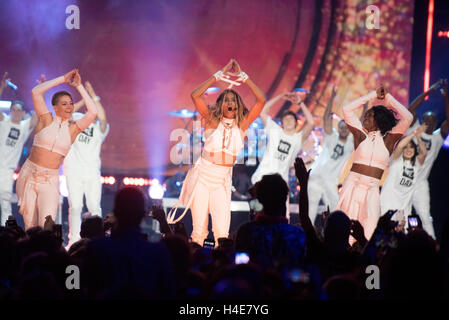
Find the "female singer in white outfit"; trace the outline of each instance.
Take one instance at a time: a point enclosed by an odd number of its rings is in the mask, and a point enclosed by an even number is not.
[[[231,185],[232,181],[232,168],[243,145],[243,140],[250,125],[259,115],[263,108],[266,100],[265,95],[241,69],[235,60],[231,59],[226,66],[200,85],[192,92],[191,96],[196,108],[204,120],[205,124],[205,140],[204,149],[201,156],[192,169],[190,169],[184,181],[179,202],[187,207],[179,218],[174,219],[177,205],[170,212],[167,219],[169,223],[175,223],[181,219],[190,207],[192,214],[193,229],[191,237],[192,241],[202,245],[208,234],[208,213],[210,212],[212,219],[212,229],[215,239],[228,237],[230,224]],[[228,75],[238,76],[249,88],[256,98],[256,102],[250,111],[247,110],[240,96],[233,90],[226,90],[221,93],[214,106],[208,107],[202,96],[208,88],[220,79],[224,79]]]

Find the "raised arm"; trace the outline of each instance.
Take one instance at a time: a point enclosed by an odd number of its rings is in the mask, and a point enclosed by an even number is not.
[[[421,138],[421,133],[425,131],[427,129],[427,125],[426,127],[422,129],[423,130],[418,129],[416,135],[418,143],[418,146],[419,152],[417,156],[417,159],[421,165],[423,165],[426,157],[427,155],[427,149],[424,143]]]
[[[306,119],[306,122],[302,129],[302,143],[304,143],[307,139],[312,131],[314,127],[314,119],[312,114],[309,110],[307,106],[301,100],[300,105],[300,107],[304,114]]]
[[[44,96],[45,92],[54,87],[65,82],[71,82],[76,73],[76,68],[63,76],[47,81],[40,83],[32,89],[32,98],[34,107],[37,117],[41,117],[43,115],[50,112],[45,103]]]
[[[441,79],[435,83],[425,92],[424,92],[413,100],[409,106],[408,111],[413,114],[413,119],[411,125],[412,125],[416,122],[417,118],[416,117],[416,111],[421,104],[428,95],[435,92],[438,86],[440,85],[442,80]]]
[[[246,83],[250,90],[256,98],[256,101],[249,112],[246,116],[241,126],[242,131],[246,131],[252,122],[258,118],[264,107],[266,100],[265,94],[261,90],[248,76],[247,74],[242,71],[239,65],[235,59],[231,59],[232,63],[232,67],[236,69],[238,73],[237,76],[243,78],[243,82]]]
[[[85,103],[83,99],[81,99],[81,100],[75,103],[74,106],[74,111],[72,112],[76,112],[80,109],[85,105]]]
[[[268,114],[270,110],[277,102],[283,98],[285,98],[285,93],[283,93],[267,101],[262,111],[261,110],[260,116],[264,125],[266,125],[267,117],[268,119]]]
[[[79,76],[78,71],[75,79],[76,83],[75,85],[74,85],[77,89],[85,102],[87,110],[87,112],[80,120],[76,121],[77,126],[79,130],[79,133],[85,130],[96,118],[98,114],[97,110],[96,105],[82,84],[80,74]]]
[[[440,133],[442,136],[445,140],[449,133],[449,105],[448,86],[448,81],[446,78],[443,83],[442,94],[444,99],[445,107],[446,119],[442,122]]]
[[[411,133],[399,141],[394,151],[392,156],[393,160],[395,160],[399,158],[403,152],[404,149],[407,145],[414,137],[419,135],[427,129],[427,125],[426,124],[422,124],[416,131]],[[425,152],[427,152],[427,151],[424,145]]]
[[[406,131],[409,127],[413,120],[413,114],[404,106],[400,103],[389,93],[387,93],[385,97],[386,102],[390,105],[399,116],[399,120],[395,127],[392,128],[391,133],[392,134],[399,134],[402,136]]]
[[[6,87],[7,86],[6,81],[8,73],[6,72],[5,72],[1,80],[0,85],[0,99],[2,95],[4,90]],[[0,111],[0,121],[3,121],[5,117],[4,113]]]
[[[332,111],[333,101],[336,95],[336,91],[335,84],[332,88],[331,96],[326,106],[323,116],[322,121],[323,119],[323,127],[324,131],[327,135],[331,135],[332,133]]]
[[[85,83],[87,91],[92,98],[96,106],[97,112],[98,112],[97,117],[100,122],[100,129],[102,133],[106,132],[108,122],[107,121],[105,110],[100,102],[100,98],[95,92],[92,86],[89,81],[86,81]]]
[[[225,67],[217,72],[207,80],[199,85],[199,86],[192,91],[191,97],[196,108],[200,115],[208,121],[210,117],[210,112],[208,107],[206,103],[203,98],[203,95],[208,88],[213,84],[219,80],[219,73],[225,74],[228,70],[232,68],[233,62],[232,58]]]

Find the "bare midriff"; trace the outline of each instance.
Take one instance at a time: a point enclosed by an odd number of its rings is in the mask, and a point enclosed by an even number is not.
[[[384,170],[379,168],[366,165],[362,164],[354,163],[353,164],[351,168],[351,171],[364,175],[372,177],[380,180],[383,174]]]
[[[59,169],[60,166],[64,159],[64,156],[58,153],[53,152],[41,147],[35,146],[33,146],[31,154],[29,158],[30,162],[31,161],[37,165],[50,169]]]
[[[233,166],[235,162],[237,157],[224,152],[209,152],[205,150],[203,150],[202,155],[203,158],[217,165],[228,167],[232,167]]]

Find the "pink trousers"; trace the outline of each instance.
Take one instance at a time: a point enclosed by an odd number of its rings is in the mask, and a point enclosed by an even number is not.
[[[45,222],[45,217],[49,215],[55,220],[58,208],[59,198],[59,173],[57,169],[50,169],[39,166],[27,159],[20,171],[16,185],[16,190],[18,198],[19,212],[23,217],[26,229],[37,226],[43,227]]]
[[[188,209],[191,208],[193,229],[191,237],[193,242],[203,245],[204,240],[208,234],[208,218],[210,212],[212,220],[212,230],[216,243],[218,238],[224,237],[228,237],[229,233],[231,214],[230,208],[231,202],[232,167],[219,166],[200,157],[194,167],[190,169],[184,181],[179,203],[183,204],[186,207],[183,214],[175,220],[174,216],[177,205],[173,208],[169,214],[170,219],[169,223],[173,223],[180,220]]]
[[[364,228],[365,237],[369,240],[373,233],[377,225],[378,220],[381,214],[380,205],[379,184],[380,180],[378,179],[350,171],[344,182],[339,194],[339,200],[336,209],[344,212],[352,220],[358,220]]]

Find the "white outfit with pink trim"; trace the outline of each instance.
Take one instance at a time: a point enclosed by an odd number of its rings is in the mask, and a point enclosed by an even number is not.
[[[212,223],[212,231],[216,240],[222,237],[228,237],[231,217],[230,205],[231,201],[232,171],[232,167],[218,165],[211,162],[201,156],[189,171],[184,181],[179,201],[168,214],[167,223],[175,223],[183,217],[190,207],[192,215],[193,230],[191,236],[192,241],[202,245],[208,234],[208,214],[211,213]],[[232,128],[227,128],[220,122],[217,128],[205,141],[204,149],[208,152],[216,152],[218,155],[224,152],[232,156],[236,156],[244,146],[243,142],[244,134],[235,123],[235,119],[225,119],[221,120],[232,124]],[[185,205],[185,210],[181,216],[175,219],[176,209],[179,204]]]

